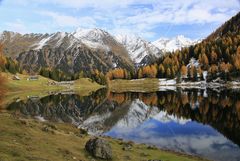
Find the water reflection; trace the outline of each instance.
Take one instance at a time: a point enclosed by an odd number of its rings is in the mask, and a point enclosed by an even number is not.
[[[10,111],[14,111],[15,114],[22,114],[26,116],[33,116],[45,120],[63,122],[78,124],[79,123],[86,117],[92,113],[94,112],[95,108],[97,108],[106,97],[105,92],[106,94],[106,90],[101,90],[96,93],[93,93],[90,97],[88,96],[81,96],[74,94],[55,94],[44,97],[40,99],[36,98],[32,98],[25,100],[19,100],[10,104],[7,108]]]
[[[232,90],[214,91],[210,90],[188,89],[185,90],[179,89],[175,91],[163,91],[152,93],[109,93],[105,90],[100,90],[90,96],[81,97],[75,94],[69,95],[60,94],[56,95],[52,95],[39,99],[29,99],[25,101],[14,102],[8,106],[8,110],[18,114],[23,114],[26,116],[33,116],[45,120],[66,122],[71,123],[86,129],[91,133],[96,134],[102,134],[143,143],[153,144],[163,148],[170,149],[196,155],[203,156],[209,159],[218,160],[231,160],[235,161],[240,160],[240,101],[240,91]]]

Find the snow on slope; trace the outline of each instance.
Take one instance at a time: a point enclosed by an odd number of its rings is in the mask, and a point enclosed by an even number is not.
[[[199,42],[198,40],[192,40],[183,36],[184,35],[180,35],[176,37],[171,39],[165,38],[161,38],[153,42],[154,45],[160,49],[166,51],[174,51],[178,49],[181,49],[183,47],[187,47],[195,44]]]
[[[132,60],[136,63],[140,63],[144,58],[145,57],[151,55],[156,57],[160,57],[162,52],[161,51],[160,49],[159,49],[150,42],[148,42],[137,36],[133,35],[116,35],[115,37],[117,41],[123,45],[127,50]]]
[[[50,40],[53,35],[51,35],[47,37],[42,39],[41,41],[33,45],[33,46],[37,46],[33,49],[37,50],[42,49],[44,45],[46,45],[49,40]]]
[[[119,35],[113,36],[107,32],[101,29],[96,28],[92,29],[88,29],[78,28],[77,30],[71,33],[61,32],[50,34],[46,34],[42,35],[38,41],[32,45],[33,49],[37,50],[42,49],[44,45],[54,44],[54,47],[58,47],[64,43],[66,36],[69,41],[67,46],[63,47],[69,47],[74,44],[78,43],[80,44],[84,44],[89,47],[94,49],[99,48],[109,51],[119,45],[123,48],[125,48],[129,55],[132,61],[137,64],[146,64],[155,59],[163,55],[163,51],[173,51],[185,47],[192,45],[199,41],[192,41],[191,39],[187,38],[182,35],[180,35],[172,39],[165,38],[161,38],[153,43],[149,42],[135,35]]]
[[[70,38],[70,34],[65,32],[56,32],[58,33],[49,34],[51,35],[47,34],[42,35],[38,42],[34,43],[31,47],[33,47],[34,50],[38,50],[43,48],[45,45],[49,45],[51,44],[55,46],[53,47],[58,47],[62,45],[64,43],[64,39],[67,37],[68,37],[70,41],[70,45],[69,43],[68,47],[71,47],[74,43],[78,41],[78,40],[72,37],[73,38]]]
[[[95,28],[96,29],[87,29],[79,28],[74,32],[72,34],[73,36],[81,41],[81,42],[89,47],[94,48],[102,48],[108,50],[109,50],[108,46],[105,44],[104,39],[108,38],[109,37],[113,37],[110,34],[103,30]]]

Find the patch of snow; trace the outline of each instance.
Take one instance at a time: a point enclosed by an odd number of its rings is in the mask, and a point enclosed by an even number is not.
[[[176,79],[169,79],[171,80],[163,79],[159,79],[159,85],[162,86],[167,86],[176,85]]]
[[[207,98],[208,97],[207,90],[208,89],[205,89],[203,95],[203,97]]]
[[[206,81],[208,73],[207,71],[203,71],[202,75],[203,73],[203,79]]]
[[[0,32],[0,39],[1,41],[4,37],[3,36],[3,32]]]
[[[192,65],[197,68],[199,65],[198,59],[197,61],[195,58],[191,58],[188,65],[187,64],[187,68],[190,68]]]
[[[160,86],[158,90],[159,91],[176,91],[177,87],[175,86]]]
[[[43,122],[47,121],[43,118],[45,117],[39,116],[35,116],[35,118],[42,122]]]
[[[117,64],[115,63],[113,63],[113,67],[116,68],[117,66]]]

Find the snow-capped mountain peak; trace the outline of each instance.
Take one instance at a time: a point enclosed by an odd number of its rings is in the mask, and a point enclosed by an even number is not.
[[[161,38],[153,42],[154,45],[160,49],[166,51],[174,51],[178,49],[181,49],[183,47],[187,47],[195,44],[199,41],[197,40],[191,40],[191,39],[186,37],[182,35],[179,35],[175,37],[170,39],[168,38]]]
[[[111,35],[107,32],[101,29],[95,28],[91,29],[77,28],[75,32],[72,33],[74,37],[78,38],[79,39],[85,39],[98,41],[102,39],[104,36],[108,36]]]
[[[78,39],[84,44],[92,48],[101,48],[108,49],[108,48],[105,43],[104,43],[107,38],[111,38],[111,35],[107,32],[101,29],[95,28],[91,29],[87,29],[79,28],[74,32],[72,34],[73,36]]]
[[[129,35],[117,35],[115,36],[116,40],[124,46],[127,50],[131,58],[136,64],[143,63],[144,58],[145,59],[148,59],[152,57],[154,57],[156,58],[161,56],[162,54],[161,50],[159,49],[150,42],[147,41],[136,35],[131,35],[131,34]]]

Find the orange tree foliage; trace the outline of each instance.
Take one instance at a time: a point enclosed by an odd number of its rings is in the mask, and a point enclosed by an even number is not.
[[[143,67],[141,72],[139,68],[138,76],[141,76],[142,75],[142,77],[152,78],[156,78],[158,70],[157,69],[157,65],[156,64],[152,65],[148,65]],[[142,71],[142,74],[141,73]]]
[[[187,68],[185,65],[182,65],[181,70],[181,74],[182,76],[186,76],[187,74],[188,69]]]
[[[240,70],[240,46],[238,46],[236,54],[233,56],[233,60],[235,68],[238,70]]]
[[[106,78],[106,76],[101,72],[96,69],[92,71],[91,70],[91,74],[90,78],[94,81],[102,85],[107,85],[108,83],[108,78]]]
[[[2,53],[3,49],[3,45],[1,43],[0,46],[0,68],[3,70],[5,67],[5,65],[7,62],[6,58],[3,56],[3,51]]]
[[[131,77],[132,77],[130,72],[125,69],[119,68],[114,69],[109,71],[108,72],[106,75],[109,80],[116,79],[131,79]]]

